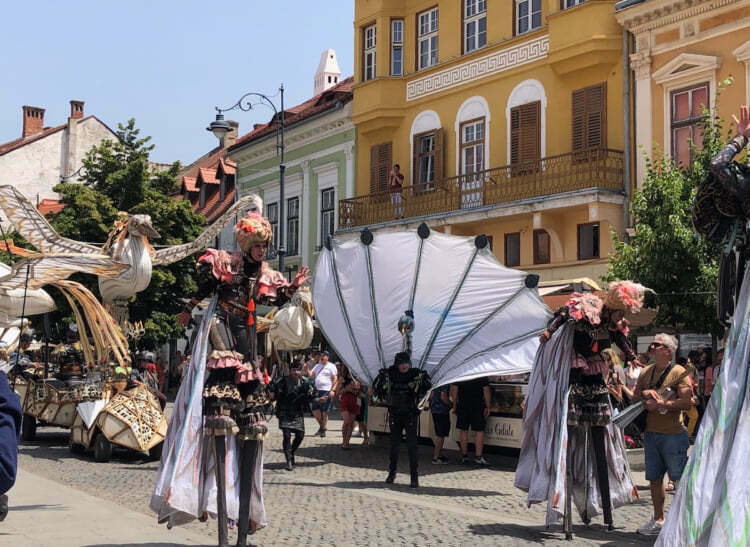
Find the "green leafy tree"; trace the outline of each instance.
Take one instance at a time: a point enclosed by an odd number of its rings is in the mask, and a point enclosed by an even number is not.
[[[149,144],[150,137],[140,138],[133,118],[124,125],[118,124],[117,140],[106,140],[92,148],[85,156],[82,183],[64,183],[55,187],[66,207],[61,212],[51,217],[52,226],[63,236],[103,245],[120,210],[133,214],[147,214],[151,216],[153,226],[162,236],[154,245],[175,245],[190,241],[199,235],[205,222],[203,217],[194,213],[190,203],[184,200],[175,200],[171,195],[179,189],[178,179],[179,163],[175,163],[166,172],[150,168],[149,155],[154,147]],[[154,268],[149,287],[134,297],[129,304],[130,321],[143,321],[146,332],[140,343],[142,347],[152,349],[184,334],[184,329],[174,317],[182,307],[182,299],[194,293],[197,289],[194,277],[194,258],[190,257],[177,263]],[[90,278],[81,281],[98,295],[96,279]],[[65,321],[68,311],[57,312],[55,319]],[[61,310],[68,310],[67,305],[62,305]]]
[[[677,166],[670,157],[663,155],[649,165],[642,189],[634,194],[631,211],[636,233],[627,241],[619,240],[615,234],[615,253],[610,261],[605,280],[632,279],[654,290],[656,294],[647,295],[647,305],[659,307],[653,326],[678,329],[682,331],[721,335],[723,328],[716,319],[716,293],[720,247],[695,234],[691,220],[693,203],[698,184],[709,175],[711,158],[721,150],[727,139],[722,130],[723,121],[719,118],[712,120],[707,110],[702,147],[694,149],[693,163],[688,166]]]

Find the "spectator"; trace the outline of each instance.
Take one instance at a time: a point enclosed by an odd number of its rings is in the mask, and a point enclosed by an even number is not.
[[[18,396],[11,390],[7,376],[4,372],[0,372],[0,521],[4,520],[8,512],[8,500],[7,493],[15,482],[17,469],[18,438],[21,425],[22,414]]]
[[[287,471],[293,471],[295,464],[295,452],[303,440],[305,431],[304,420],[304,412],[310,400],[314,395],[314,387],[306,380],[301,377],[301,362],[293,361],[290,366],[288,375],[277,377],[269,386],[270,398],[276,400],[276,414],[279,421],[279,426],[283,434],[283,448],[286,460],[286,467]]]
[[[648,363],[648,354],[639,354],[637,361],[629,361],[624,368],[625,374],[625,385],[632,393],[635,389],[638,378],[642,370],[645,363]]]
[[[460,431],[460,444],[462,459],[462,463],[470,463],[468,452],[469,427],[475,432],[474,444],[475,448],[475,454],[474,463],[481,465],[488,465],[487,461],[483,456],[483,439],[486,426],[486,420],[490,412],[490,392],[489,383],[486,377],[476,379],[454,384],[451,388],[451,399],[453,403],[453,412],[457,414],[456,428]]]
[[[450,434],[450,415],[451,403],[449,395],[450,389],[450,385],[444,385],[433,390],[430,396],[429,406],[433,421],[435,432],[434,446],[432,463],[436,465],[447,464],[448,462],[447,458],[442,455],[442,450],[445,439]]]
[[[411,359],[408,352],[399,352],[395,356],[393,365],[387,369],[381,369],[374,382],[373,389],[378,398],[386,402],[388,406],[390,437],[391,444],[390,451],[389,473],[385,482],[391,485],[396,479],[399,450],[403,432],[405,431],[408,451],[411,477],[410,488],[419,488],[418,477],[417,436],[419,410],[418,403],[430,388],[430,379],[426,372],[411,366]]]
[[[708,405],[712,392],[716,383],[724,355],[724,350],[722,349],[716,353],[716,363],[718,364],[712,365],[709,361],[705,369],[704,405]]]
[[[389,190],[391,198],[391,202],[394,208],[394,215],[396,219],[403,218],[403,203],[402,192],[404,176],[400,171],[400,165],[395,163],[389,175]]]
[[[634,396],[634,402],[644,400],[647,413],[647,421],[644,443],[646,478],[650,483],[653,508],[653,518],[637,530],[640,535],[656,535],[660,532],[664,519],[664,509],[665,495],[664,476],[666,472],[677,487],[686,463],[689,443],[686,431],[681,421],[682,411],[687,411],[693,403],[690,382],[683,367],[672,363],[677,347],[677,341],[673,336],[661,333],[656,335],[649,348],[654,364],[646,367],[640,375]],[[670,388],[664,395],[659,393],[659,388]]]
[[[626,381],[626,375],[618,355],[612,348],[608,348],[601,351],[603,359],[608,363],[609,370],[606,377],[606,384],[609,392],[613,407],[618,410],[622,410],[627,407],[632,397],[632,391],[627,388]]]
[[[319,429],[315,434],[316,436],[325,437],[327,429],[328,417],[333,397],[337,384],[338,376],[336,366],[329,362],[330,353],[324,350],[320,355],[319,361],[307,375],[313,378],[316,391],[316,396],[311,403],[311,408],[314,416],[319,425]]]
[[[363,445],[366,446],[370,444],[370,439],[367,424],[368,409],[369,399],[367,386],[360,385],[359,396],[359,412],[355,418],[358,427],[359,433],[363,438]]]
[[[695,403],[697,400],[697,372],[694,366],[690,363],[689,358],[681,357],[676,360],[678,365],[683,366],[689,373],[688,378],[691,384],[692,395]],[[684,414],[685,419],[687,420],[686,427],[689,438],[693,437],[699,418],[699,414],[696,406],[694,405],[689,408]]]
[[[342,427],[342,449],[346,450],[350,450],[350,441],[354,427],[355,418],[359,413],[359,394],[360,384],[353,377],[347,366],[341,362],[337,393],[339,397],[341,414],[343,422]]]

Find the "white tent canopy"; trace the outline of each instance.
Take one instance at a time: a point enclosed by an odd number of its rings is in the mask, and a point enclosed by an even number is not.
[[[538,345],[538,336],[552,315],[537,293],[538,276],[503,267],[490,252],[486,236],[464,237],[431,232],[424,223],[418,230],[373,234],[368,230],[363,231],[360,238],[343,242],[330,240],[320,254],[313,283],[313,297],[317,320],[325,336],[339,356],[360,380],[371,384],[380,369],[391,364],[396,353],[402,350],[402,337],[396,325],[406,310],[413,310],[414,322],[412,364],[429,372],[435,386],[487,375],[524,373],[530,371]]]

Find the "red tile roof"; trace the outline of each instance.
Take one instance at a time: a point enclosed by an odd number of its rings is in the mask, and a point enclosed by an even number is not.
[[[197,192],[198,190],[196,183],[196,178],[194,177],[182,176],[182,192]]]
[[[321,112],[334,108],[338,102],[345,103],[351,101],[353,97],[352,91],[353,77],[349,77],[336,85],[296,106],[285,109],[285,126],[290,126]],[[260,125],[255,129],[239,138],[228,150],[234,150],[246,144],[276,131],[275,116],[268,123]]]
[[[198,167],[199,172],[198,177],[199,187],[201,182],[208,184],[219,184],[220,180],[216,178],[216,174],[218,163],[214,166],[209,167],[211,168]]]
[[[194,162],[182,171],[181,184],[181,190],[182,198],[190,201],[194,211],[206,217],[207,221],[211,223],[224,213],[234,202],[235,196],[234,184],[227,187],[224,199],[220,199],[221,195],[221,188],[220,184],[223,175],[236,176],[236,163],[225,157],[227,150],[217,147]],[[200,206],[200,193],[202,185],[205,185],[205,202],[203,207]]]
[[[51,213],[55,214],[61,211],[65,206],[65,204],[60,202],[59,200],[44,198],[37,206],[38,211],[44,216]]]

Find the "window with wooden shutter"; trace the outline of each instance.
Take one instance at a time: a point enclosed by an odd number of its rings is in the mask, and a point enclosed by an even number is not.
[[[538,229],[533,231],[533,259],[534,264],[550,264],[550,237],[547,231],[543,229]]]
[[[412,177],[415,192],[432,189],[436,181],[442,180],[443,176],[443,130],[441,128],[436,130],[419,134],[414,136],[413,145],[413,154]]]
[[[511,109],[511,153],[510,164],[519,166],[512,170],[513,175],[519,175],[528,173],[538,169],[541,152],[541,129],[540,124],[541,102],[537,101],[518,106]]]
[[[575,91],[572,94],[572,152],[583,152],[588,150],[606,148],[606,82]]]
[[[370,188],[370,193],[387,192],[388,176],[391,168],[392,158],[392,143],[388,142],[377,145],[371,147],[371,156],[370,167],[371,171]]]

